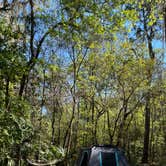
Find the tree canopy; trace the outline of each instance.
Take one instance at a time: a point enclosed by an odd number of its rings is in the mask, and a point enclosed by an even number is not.
[[[34,165],[40,163],[44,165],[59,162],[67,166],[73,166],[79,153],[80,148],[98,144],[112,144],[124,149],[131,165],[147,164],[151,165],[162,166],[166,164],[166,124],[166,95],[165,91],[166,85],[165,51],[166,33],[166,2],[159,0],[120,0],[74,0],[70,1],[66,0],[0,0],[0,132],[0,165],[12,165],[21,166],[30,164]]]

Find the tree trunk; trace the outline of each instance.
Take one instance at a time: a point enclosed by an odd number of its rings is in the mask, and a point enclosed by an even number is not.
[[[107,109],[107,122],[108,132],[110,140],[110,144],[114,143],[113,142],[113,135],[111,133],[111,129],[110,120],[109,111]]]
[[[73,49],[73,59],[72,57],[73,65],[73,76],[74,74],[73,81],[73,85],[71,89],[72,99],[73,99],[72,112],[71,118],[69,122],[69,124],[66,131],[64,139],[63,147],[66,147],[67,149],[67,153],[68,153],[70,149],[72,133],[72,129],[73,121],[75,117],[76,105],[76,78],[77,80],[76,76],[77,78],[76,74],[77,70],[76,69],[76,62],[74,54],[74,47]]]
[[[124,129],[126,122],[126,120],[129,114],[127,114],[128,104],[127,102],[129,102],[125,100],[125,99],[124,97],[123,110],[122,108],[123,112],[123,115],[121,123],[120,123],[118,135],[117,146],[121,146],[125,144],[122,144],[122,141],[124,137]]]
[[[143,8],[143,18],[144,18],[143,22],[144,30],[146,34],[146,38],[148,43],[147,42],[148,46],[149,58],[150,59],[152,63],[150,67],[150,68],[147,69],[147,74],[148,86],[150,87],[152,82],[152,78],[154,69],[155,59],[155,52],[154,52],[152,43],[154,31],[152,27],[148,27],[147,18],[146,13],[145,15],[145,11]],[[150,128],[150,104],[151,94],[150,90],[148,90],[145,100],[146,100],[145,111],[145,122],[144,141],[143,154],[142,159],[142,163],[148,163],[149,153],[149,146]]]
[[[77,111],[77,116],[76,123],[74,129],[74,135],[73,144],[74,142],[73,149],[75,150],[77,145],[78,137],[79,121],[80,112],[80,108],[79,104],[80,104],[78,101],[77,107],[78,113]]]
[[[149,141],[150,125],[150,99],[148,94],[146,101],[145,112],[145,125],[144,140],[144,145],[143,152],[142,163],[148,163],[148,159],[149,155],[148,150],[149,152]]]
[[[57,144],[60,145],[61,141],[61,123],[62,113],[60,113],[60,116],[58,120],[58,131]]]
[[[53,107],[52,120],[51,126],[52,130],[52,136],[51,141],[54,146],[55,144],[55,112],[56,114],[55,103]]]
[[[93,141],[93,144],[98,144],[97,137],[97,126],[99,118],[97,118],[95,119],[94,128],[94,134],[93,139],[94,137]]]
[[[149,153],[148,154],[149,149],[149,145],[150,129],[150,103],[151,95],[150,91],[148,92],[147,92],[145,100],[146,100],[145,111],[145,123],[144,127],[145,125],[144,138],[144,145],[143,150],[142,163],[148,163]],[[154,63],[154,57],[155,59],[154,53],[152,47],[152,42],[149,38],[148,44],[149,52],[150,59],[152,60],[152,63]],[[149,88],[151,86],[152,76],[154,64],[152,64],[152,68],[150,69],[148,69],[148,74],[147,79],[149,80],[148,84]]]
[[[22,78],[21,79],[19,92],[19,96],[22,97],[24,90],[27,77],[28,77],[27,74],[23,74]]]
[[[106,129],[106,123],[107,125],[106,118],[106,114],[104,114],[104,120],[103,129],[103,133],[102,131],[103,137],[102,141],[104,144],[106,137],[105,138]]]
[[[91,117],[92,127],[91,131],[92,129],[92,144],[95,144],[95,140],[94,133],[95,132],[94,129],[94,114],[95,110],[93,109],[95,109],[94,100],[94,94],[91,99]]]

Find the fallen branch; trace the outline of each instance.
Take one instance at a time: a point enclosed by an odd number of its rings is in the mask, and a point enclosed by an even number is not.
[[[58,163],[64,161],[61,159],[62,160],[58,159],[60,160],[56,159],[50,162],[46,163],[42,163],[38,162],[40,163],[32,161],[28,159],[27,158],[27,162],[31,165],[36,166],[47,166],[51,165],[58,164]]]

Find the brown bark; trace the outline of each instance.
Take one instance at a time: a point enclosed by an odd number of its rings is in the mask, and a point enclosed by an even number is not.
[[[52,131],[51,140],[52,144],[54,145],[58,144],[56,145],[60,145],[60,131],[61,133],[60,126],[61,117],[62,115],[60,105],[58,100],[56,97],[55,101],[56,100],[53,107],[52,119],[51,126]],[[55,120],[56,116],[56,112],[58,116],[60,113],[60,116],[58,120],[58,129],[57,134],[58,132],[57,139],[55,139],[55,124],[56,120],[55,122],[56,118]]]
[[[52,131],[52,136],[51,141],[54,146],[55,144],[55,112],[56,114],[55,104],[54,106],[52,116],[52,121],[51,125]]]
[[[95,125],[94,121],[95,123],[94,117],[95,107],[94,98],[94,94],[91,99],[91,117],[92,127],[91,131],[92,129],[92,144],[95,144],[95,136],[94,138],[95,134],[95,132],[94,123]]]
[[[142,159],[142,163],[148,163],[149,153],[149,142],[150,126],[150,106],[149,104],[150,100],[149,95],[146,100],[145,113],[145,125],[144,140],[143,155]]]
[[[62,112],[60,112],[60,116],[58,120],[58,131],[57,144],[60,145],[61,141],[61,124]]]
[[[113,137],[111,133],[111,129],[110,120],[109,111],[107,109],[107,122],[108,132],[110,140],[110,144],[112,144],[113,140]]]
[[[98,144],[97,135],[97,130],[98,120],[100,119],[96,118],[95,120],[94,127],[94,131],[93,140],[93,144]]]
[[[150,105],[151,93],[152,92],[148,91],[145,98],[146,102],[145,109],[145,123],[144,140],[144,145],[143,150],[142,163],[148,163],[149,155],[149,145],[150,129],[150,119],[151,121],[150,114]],[[153,50],[152,42],[154,31],[153,33],[153,28],[148,29],[147,25],[146,14],[145,16],[145,12],[143,9],[143,15],[144,23],[143,21],[144,26],[144,30],[146,34],[147,42],[148,40],[148,45],[149,57],[152,62],[152,68],[147,69],[147,73],[148,86],[150,87],[152,81],[152,77],[154,68],[155,56],[155,54]]]
[[[150,113],[150,93],[151,92],[147,93],[146,101],[145,110],[145,122],[144,127],[145,125],[144,138],[144,145],[143,150],[142,163],[148,163],[149,155],[149,146],[150,130],[150,122],[151,118]]]
[[[74,130],[74,135],[73,142],[74,146],[73,144],[73,149],[75,150],[77,145],[78,139],[78,135],[79,131],[78,133],[79,126],[79,122],[80,110],[80,105],[79,107],[80,103],[78,101],[77,106],[77,111],[78,109],[77,114],[77,115],[76,119],[77,117]]]

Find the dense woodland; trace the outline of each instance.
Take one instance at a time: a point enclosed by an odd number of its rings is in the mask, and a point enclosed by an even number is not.
[[[166,2],[162,0],[0,0],[0,166],[19,166],[28,165],[28,162],[50,162],[56,159],[63,159],[67,165],[72,166],[78,156],[81,147],[88,147],[95,144],[112,144],[124,149],[132,166],[140,165],[142,162],[151,165],[166,166],[166,65],[165,49],[166,23]]]

